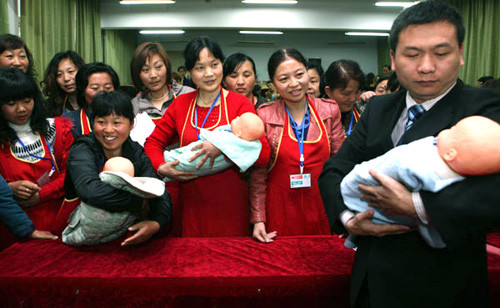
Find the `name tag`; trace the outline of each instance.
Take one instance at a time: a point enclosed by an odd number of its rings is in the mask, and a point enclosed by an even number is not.
[[[294,174],[290,175],[290,188],[296,188],[311,187],[311,175],[307,173],[305,174]]]
[[[50,178],[53,172],[52,169],[49,173],[49,171],[47,171],[37,180],[37,184],[40,186],[43,186],[51,181],[51,178]]]

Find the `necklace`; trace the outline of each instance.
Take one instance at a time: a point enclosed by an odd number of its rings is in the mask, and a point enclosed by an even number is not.
[[[220,95],[220,92],[219,92],[215,99],[210,99],[207,101],[202,98],[200,94],[198,94],[198,98],[200,99],[203,104],[203,105],[198,104],[203,107],[212,105],[217,99]]]
[[[168,87],[166,93],[162,96],[158,98],[154,98],[151,94],[151,92],[148,93],[148,95],[151,101],[164,101],[169,95],[169,90]]]

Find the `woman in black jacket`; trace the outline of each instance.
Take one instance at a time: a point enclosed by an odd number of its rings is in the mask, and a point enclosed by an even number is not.
[[[112,212],[128,211],[134,213],[139,213],[144,203],[143,199],[123,190],[117,189],[100,181],[99,174],[105,162],[112,157],[121,156],[131,160],[134,166],[135,176],[140,177],[157,177],[149,159],[145,154],[141,146],[130,139],[129,134],[133,126],[134,113],[128,97],[119,91],[112,92],[99,92],[92,102],[94,123],[93,132],[76,140],[71,147],[67,164],[67,175],[65,181],[66,199],[70,200],[79,197],[82,201],[107,211]],[[150,210],[149,217],[131,226],[128,231],[136,231],[134,235],[122,241],[122,246],[141,243],[147,240],[169,221],[171,216],[171,202],[169,194],[166,190],[161,197],[149,199],[149,206]]]

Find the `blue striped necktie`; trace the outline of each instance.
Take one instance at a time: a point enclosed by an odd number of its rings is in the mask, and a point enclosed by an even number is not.
[[[426,112],[426,111],[422,106],[417,104],[413,106],[408,109],[408,120],[405,126],[405,132],[410,129],[414,122],[418,120],[418,118]],[[403,140],[404,134],[402,135],[397,143],[397,146],[401,145]]]
[[[413,106],[408,109],[408,121],[406,125],[405,126],[405,131],[409,130],[412,126],[426,111],[422,106],[417,104]]]

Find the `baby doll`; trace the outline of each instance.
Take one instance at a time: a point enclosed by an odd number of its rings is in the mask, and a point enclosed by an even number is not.
[[[75,246],[99,244],[114,240],[127,231],[128,227],[132,226],[137,219],[137,215],[127,211],[123,212],[111,212],[89,205],[82,201],[78,207],[73,212],[70,217],[68,227],[62,232],[62,239],[64,243]],[[107,160],[99,176],[102,182],[110,185],[117,189],[122,189],[143,198],[154,198],[164,195],[165,183],[155,178],[143,177],[134,177],[134,167],[132,163],[129,159],[122,157],[114,157]]]
[[[402,224],[412,226],[416,226],[424,239],[430,246],[437,248],[446,247],[441,238],[434,228],[410,217],[396,216],[389,218],[384,216],[379,209],[370,207],[366,201],[360,199],[362,193],[358,188],[359,184],[375,186],[380,184],[369,174],[369,170],[376,170],[395,179],[406,186],[409,190],[414,192],[422,190],[436,192],[455,182],[463,180],[467,176],[486,175],[500,172],[500,124],[488,118],[480,116],[471,116],[461,120],[454,126],[439,133],[437,137],[427,137],[405,145],[398,146],[381,156],[357,165],[343,180],[341,184],[341,191],[344,202],[349,209],[356,212],[362,212],[370,209],[374,210],[373,222],[380,224]],[[345,243],[346,247],[355,248],[354,238],[351,234]]]
[[[264,125],[261,119],[254,113],[247,112],[232,120],[230,125],[221,126],[212,131],[202,129],[200,132],[200,140],[183,147],[164,152],[164,156],[165,162],[179,161],[176,170],[183,171],[195,172],[196,175],[201,176],[213,174],[224,170],[230,167],[234,163],[239,167],[241,172],[245,172],[257,159],[260,153],[262,145],[258,139],[264,134]],[[201,156],[190,162],[190,158],[194,155],[192,148],[205,140],[210,142],[224,154],[216,158],[212,169],[207,162],[199,168],[196,167],[202,158]],[[166,176],[165,181],[171,181]],[[229,162],[226,157],[230,160]]]
[[[114,157],[106,161],[102,171],[99,175],[100,179],[105,183],[109,184],[115,188],[124,190],[143,198],[154,198],[163,195],[165,188],[165,186],[163,182],[155,178],[147,177],[134,177],[134,167],[132,163],[129,159],[122,157]]]
[[[119,172],[127,174],[130,177],[134,177],[134,167],[132,163],[129,159],[123,157],[117,156],[107,160],[104,166],[102,171],[107,172]]]

